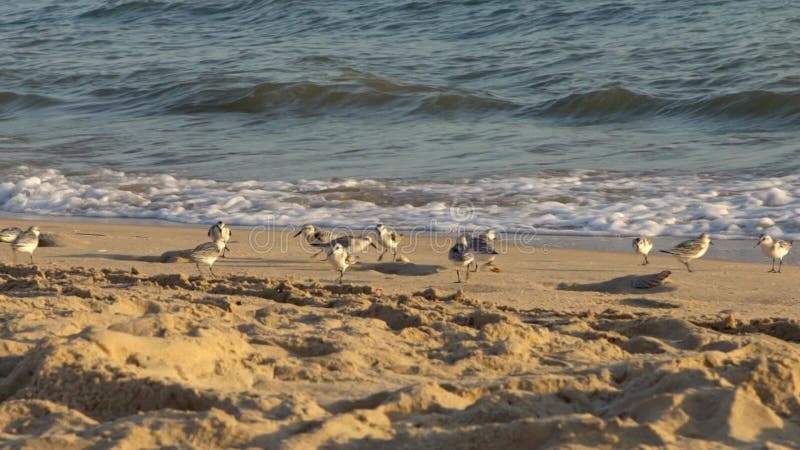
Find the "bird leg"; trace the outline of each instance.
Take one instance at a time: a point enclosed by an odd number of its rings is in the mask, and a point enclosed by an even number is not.
[[[642,265],[644,266],[649,264],[648,257],[647,255],[644,255],[644,259]]]
[[[776,273],[775,266],[775,258],[772,258],[772,268],[767,272],[770,273]]]
[[[344,271],[340,269],[340,271],[339,269],[340,275],[338,279],[338,284],[342,284],[343,282],[343,277]]]
[[[780,259],[780,262],[779,267],[777,273],[781,273],[782,265],[782,259]]]
[[[31,252],[30,255],[30,261],[31,265],[35,265],[34,262],[33,257]]]
[[[211,272],[212,277],[216,277],[216,276],[213,271],[212,265],[210,265],[209,268],[210,274]]]
[[[457,283],[461,283],[460,274],[459,270],[457,269],[456,268],[457,278]]]
[[[386,250],[385,250],[379,255],[378,262],[382,261],[382,259],[384,255],[386,252]]]
[[[197,269],[200,274],[201,277],[204,278],[204,275],[201,269],[200,268],[199,263],[196,263],[196,265]]]
[[[469,270],[468,270],[464,273],[466,273],[465,278],[465,282],[468,281],[469,277]],[[477,268],[477,263],[475,263],[476,265]],[[477,272],[477,269],[476,270]]]
[[[691,274],[692,270],[691,269],[688,261],[684,261],[686,262],[683,262],[686,267],[689,273],[690,272]]]

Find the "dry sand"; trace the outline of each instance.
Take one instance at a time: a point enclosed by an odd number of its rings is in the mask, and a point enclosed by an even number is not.
[[[0,265],[0,447],[45,449],[194,447],[329,448],[623,448],[634,447],[717,448],[723,447],[792,448],[800,447],[800,368],[797,267],[785,266],[783,275],[767,274],[768,265],[704,259],[695,263],[696,272],[689,274],[673,258],[653,256],[651,266],[641,268],[637,255],[595,251],[511,248],[498,259],[499,273],[483,269],[463,285],[455,284],[455,273],[446,265],[445,243],[421,237],[408,263],[377,263],[374,250],[361,256],[361,263],[346,273],[344,286],[332,284],[337,275],[327,263],[316,261],[289,234],[234,232],[233,253],[215,266],[218,277],[198,278],[194,266],[171,253],[167,263],[158,262],[164,252],[188,249],[205,240],[205,229],[69,222],[39,222],[53,245],[36,250],[37,267]],[[667,284],[653,289],[635,289],[643,275],[672,270]],[[11,260],[10,247],[1,246],[0,259]],[[28,226],[24,221],[5,221],[2,226]]]

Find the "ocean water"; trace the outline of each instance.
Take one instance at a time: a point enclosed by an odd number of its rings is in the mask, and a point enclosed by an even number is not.
[[[365,227],[381,221],[403,228],[440,229],[491,226],[546,234],[686,236],[708,231],[720,238],[748,237],[767,231],[787,238],[800,238],[800,5],[790,1],[688,1],[634,0],[610,2],[477,0],[336,2],[171,0],[115,1],[87,0],[0,2],[0,212],[68,216],[160,219],[200,224],[219,219],[242,225],[313,223]]]

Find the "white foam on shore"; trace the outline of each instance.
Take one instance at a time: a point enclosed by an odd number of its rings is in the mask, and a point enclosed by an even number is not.
[[[237,225],[287,226],[306,223],[363,228],[383,221],[405,229],[438,230],[491,226],[503,229],[543,234],[689,236],[708,231],[718,237],[745,238],[767,232],[783,238],[800,239],[800,175],[769,178],[739,178],[694,174],[673,176],[586,171],[544,173],[533,176],[438,182],[415,180],[359,180],[355,179],[227,182],[179,177],[167,174],[131,174],[109,170],[97,170],[87,174],[69,175],[57,170],[21,166],[3,171],[0,186],[0,211],[45,215],[114,218],[158,219],[184,223],[209,223],[219,219]]]

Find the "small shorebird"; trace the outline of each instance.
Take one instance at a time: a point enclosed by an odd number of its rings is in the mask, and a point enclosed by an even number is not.
[[[792,242],[783,240],[776,240],[767,234],[762,234],[755,246],[761,246],[762,253],[767,257],[772,259],[772,268],[767,272],[772,273],[781,273],[782,263],[782,259],[788,254],[792,247]],[[778,270],[775,270],[775,261],[777,258],[780,262]]]
[[[33,253],[38,246],[39,242],[40,231],[38,227],[32,226],[24,232],[19,234],[15,240],[11,243],[15,265],[16,263],[16,256],[17,252],[24,253],[28,253],[30,256],[30,261],[33,265]]]
[[[200,263],[207,265],[212,276],[216,276],[213,271],[212,267],[219,257],[225,248],[225,243],[221,238],[213,242],[206,242],[199,245],[189,252],[189,259],[195,263],[201,276],[203,276],[203,272],[200,268]]]
[[[370,246],[377,249],[377,246],[374,241],[374,238],[370,233],[362,237],[350,236],[340,236],[326,243],[313,243],[312,246],[319,248],[330,253],[337,244],[342,246],[348,254],[355,254],[360,253],[367,249]]]
[[[318,228],[311,224],[307,224],[293,236],[296,237],[302,235],[309,244],[314,244],[327,243],[339,236],[338,235],[329,230]]]
[[[461,236],[455,245],[449,250],[448,259],[454,266],[456,270],[458,283],[461,283],[459,268],[465,268],[465,282],[468,281],[469,275],[469,266],[474,262],[475,258],[472,252],[470,252],[468,242],[466,236]]]
[[[713,245],[710,235],[704,232],[702,235],[695,239],[688,240],[681,243],[669,250],[661,250],[661,252],[673,255],[686,266],[688,271],[692,272],[689,263],[691,260],[701,258],[708,250],[710,245]]]
[[[357,258],[353,255],[349,254],[347,250],[341,244],[337,243],[333,245],[333,246],[327,256],[327,259],[334,269],[339,272],[338,284],[342,284],[343,275],[348,268],[357,262]]]
[[[649,252],[653,249],[653,242],[646,237],[643,236],[633,239],[632,245],[635,252],[636,253],[643,256],[643,261],[641,265],[649,265],[648,256]]]
[[[375,227],[378,234],[378,239],[382,246],[383,251],[379,256],[378,261],[381,261],[384,255],[388,251],[392,251],[393,262],[397,260],[397,249],[399,242],[399,236],[394,230],[387,227],[382,224],[379,224]]]
[[[227,244],[231,238],[232,234],[231,230],[223,221],[219,221],[210,227],[208,231],[208,235],[211,239],[213,243],[214,242],[221,239],[224,242],[225,246],[222,252],[221,257],[225,258],[225,251],[231,251],[227,246]]]
[[[340,236],[332,231],[315,227],[313,224],[307,224],[293,236],[296,237],[302,235],[306,242],[314,246],[318,246],[320,244],[326,244]],[[325,250],[321,250],[310,257],[313,258],[320,254]]]
[[[478,272],[479,264],[487,265],[486,266],[492,265],[496,257],[499,253],[495,250],[494,245],[496,234],[493,229],[488,229],[486,232],[478,236],[472,238],[469,242],[469,250],[471,250],[474,256],[474,272]]]
[[[5,243],[11,243],[24,231],[17,227],[11,227],[0,230],[0,242]]]

